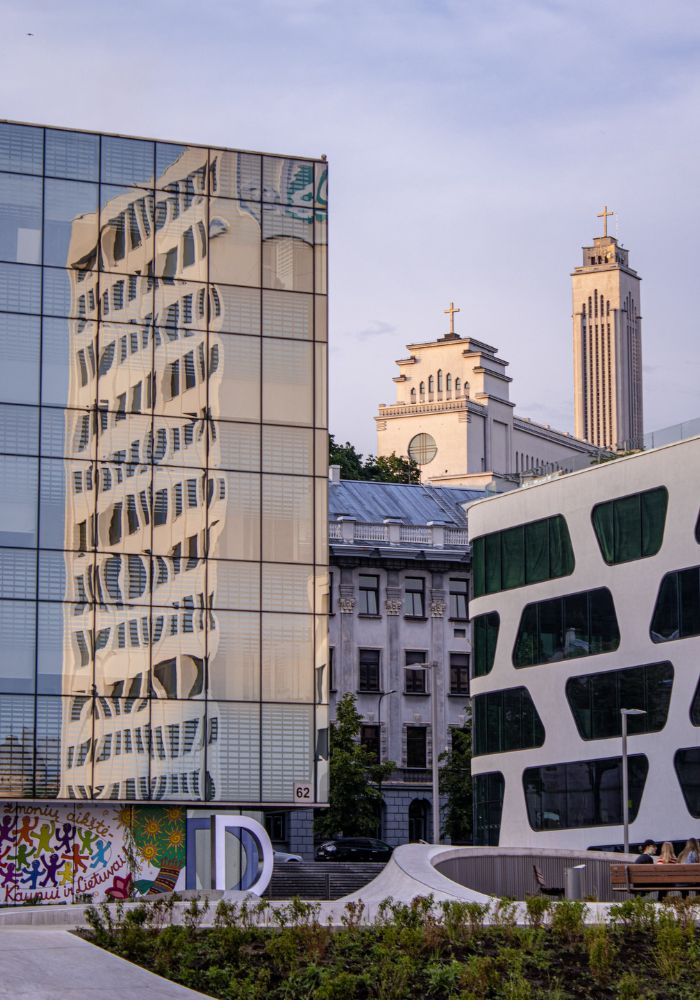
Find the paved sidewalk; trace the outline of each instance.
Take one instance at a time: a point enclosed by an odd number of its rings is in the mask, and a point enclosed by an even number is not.
[[[82,940],[66,930],[55,929],[0,927],[0,999],[5,1000],[110,1000],[123,1000],[128,997],[144,1000],[202,1000],[204,995],[170,982]]]

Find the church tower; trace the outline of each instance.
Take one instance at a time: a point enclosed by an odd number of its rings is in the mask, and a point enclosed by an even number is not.
[[[594,238],[593,246],[583,247],[583,264],[572,272],[574,366],[575,435],[601,447],[626,450],[641,447],[643,433],[640,277],[628,264],[628,252],[607,231],[607,219],[612,213],[606,208],[597,216],[603,219],[604,236]]]

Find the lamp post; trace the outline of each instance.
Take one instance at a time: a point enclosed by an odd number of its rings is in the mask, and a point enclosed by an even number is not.
[[[627,720],[628,716],[639,716],[646,715],[645,710],[630,708],[632,709],[620,708],[621,720],[622,742],[622,795],[623,817],[623,847],[625,855],[629,853],[629,801],[628,778],[627,731]]]
[[[431,661],[431,719],[432,741],[432,813],[433,843],[440,844],[440,814],[439,791],[438,742],[438,693],[437,689],[438,661]]]
[[[381,744],[381,704],[384,697],[396,693],[396,689],[390,689],[392,690],[382,692],[379,694],[377,706],[378,741],[378,763],[381,763],[382,759]]]

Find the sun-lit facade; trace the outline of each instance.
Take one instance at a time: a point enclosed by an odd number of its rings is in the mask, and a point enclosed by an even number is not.
[[[310,803],[327,799],[327,166],[324,162],[0,122],[0,775],[1,796],[8,801],[76,799],[282,807],[293,804],[295,785],[310,785]]]

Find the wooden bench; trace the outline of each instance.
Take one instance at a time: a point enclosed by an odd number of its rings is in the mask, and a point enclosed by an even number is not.
[[[638,892],[700,890],[700,864],[611,864],[611,878],[612,888],[617,891]]]

